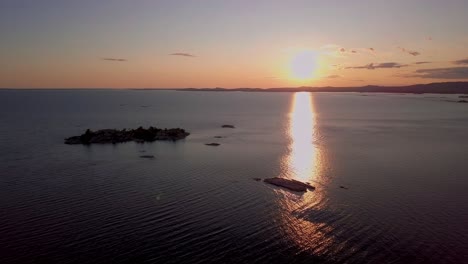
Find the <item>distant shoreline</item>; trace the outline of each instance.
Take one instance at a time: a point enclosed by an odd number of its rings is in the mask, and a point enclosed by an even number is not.
[[[187,88],[0,88],[0,90],[30,91],[49,90],[58,90],[62,91],[79,90],[99,90],[103,91],[110,90],[124,90],[147,91],[182,91],[205,92],[347,92],[370,93],[400,93],[423,94],[427,93],[440,94],[468,94],[468,82],[443,82],[439,83],[419,84],[404,86],[379,86],[373,85],[354,87],[333,87],[329,86],[325,87],[293,87],[271,88]]]
[[[422,94],[426,93],[443,94],[468,94],[468,82],[446,82],[442,83],[419,84],[406,86],[375,86],[373,85],[357,87],[296,87],[274,88],[236,88],[232,89],[224,88],[192,88],[174,89],[178,91],[192,91],[231,92],[239,91],[244,92],[348,92],[371,93],[403,93]]]

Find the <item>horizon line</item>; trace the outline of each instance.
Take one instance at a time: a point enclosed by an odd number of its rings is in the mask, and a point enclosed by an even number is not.
[[[194,90],[200,89],[209,90],[228,90],[251,89],[260,90],[283,89],[330,89],[337,88],[341,89],[354,88],[377,87],[386,88],[392,88],[405,87],[418,86],[440,84],[467,84],[468,86],[468,81],[454,81],[452,82],[439,82],[423,83],[419,83],[404,85],[375,85],[373,84],[357,86],[301,86],[269,87],[265,88],[255,87],[237,87],[233,88],[217,87],[179,87],[171,88],[155,87],[135,88],[127,87],[123,88],[111,87],[78,87],[60,88],[38,87],[18,88],[4,87],[0,87],[0,90],[185,90],[189,89]]]

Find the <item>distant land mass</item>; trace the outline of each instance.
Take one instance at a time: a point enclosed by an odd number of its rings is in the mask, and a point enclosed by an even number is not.
[[[219,88],[221,87],[213,88],[190,88],[174,89],[180,91],[207,91],[230,92],[238,91],[247,92],[296,92],[300,91],[309,92],[350,92],[373,93],[406,93],[421,94],[425,93],[448,94],[468,94],[468,82],[440,82],[442,83],[419,84],[404,86],[378,86],[372,85],[356,87],[333,87],[329,86],[323,87],[310,87],[306,86],[296,87],[270,88]]]

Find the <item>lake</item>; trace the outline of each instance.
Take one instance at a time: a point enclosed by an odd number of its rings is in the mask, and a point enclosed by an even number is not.
[[[272,93],[111,90],[0,90],[0,263],[462,263],[468,260],[468,105],[455,102],[457,95],[418,95],[362,93]],[[136,128],[140,126],[181,127],[192,133],[184,140],[172,142],[134,143],[83,146],[63,144],[64,138],[81,134],[88,128],[94,130],[106,128]],[[300,195],[253,179],[253,178],[285,177],[311,183],[317,189]],[[236,129],[220,128],[223,124],[234,124]],[[143,159],[140,155],[154,155],[155,159]],[[205,146],[213,142],[222,144],[217,147]]]

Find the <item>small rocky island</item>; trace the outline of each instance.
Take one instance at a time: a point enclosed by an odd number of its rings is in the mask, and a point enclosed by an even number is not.
[[[207,143],[204,145],[211,146],[218,146],[221,144],[217,143]]]
[[[305,183],[295,180],[277,177],[273,177],[275,178],[270,178],[264,179],[264,182],[277,186],[285,188],[292,191],[299,192],[305,192],[308,190],[315,190],[315,187],[308,184],[309,183]]]
[[[65,144],[96,144],[121,143],[130,141],[141,142],[152,142],[158,140],[170,140],[174,141],[186,138],[190,133],[180,128],[163,129],[152,127],[146,129],[142,127],[135,129],[126,130],[128,129],[119,130],[115,129],[105,129],[94,131],[87,129],[85,133],[79,136],[70,137],[65,139]]]

